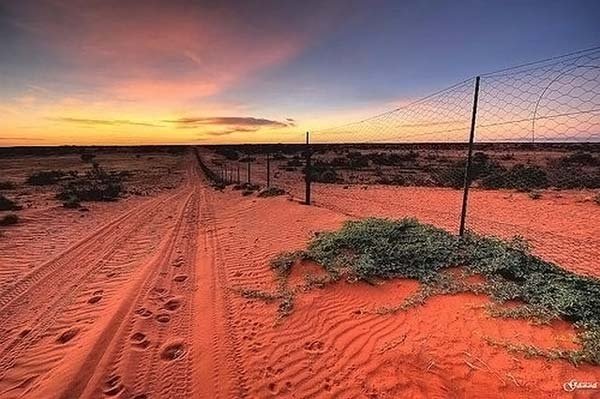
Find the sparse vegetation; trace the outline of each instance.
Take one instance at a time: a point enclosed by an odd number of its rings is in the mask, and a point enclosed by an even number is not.
[[[297,259],[309,259],[318,263],[330,274],[352,276],[356,279],[370,282],[401,277],[416,279],[422,283],[421,290],[400,307],[400,311],[422,303],[429,297],[434,295],[469,291],[488,294],[498,303],[514,300],[522,301],[526,308],[498,313],[501,317],[559,317],[574,324],[578,328],[582,350],[569,352],[569,357],[594,364],[600,364],[600,345],[592,339],[600,334],[600,280],[574,274],[531,254],[526,243],[519,238],[509,241],[469,234],[463,240],[443,230],[408,219],[395,221],[386,219],[366,219],[359,221],[348,221],[339,231],[322,233],[311,240],[306,251],[282,255],[273,261],[272,266],[279,276],[287,276]],[[486,283],[467,283],[445,272],[450,266],[461,265],[465,273],[482,275]]]
[[[578,165],[581,166],[595,166],[600,163],[600,159],[588,152],[580,151],[575,152],[567,155],[561,158],[559,161],[560,164],[566,166]]]
[[[312,164],[309,171],[312,182],[329,183],[335,183],[339,178],[335,168],[328,164],[317,160],[314,164]]]
[[[214,151],[218,154],[224,157],[229,160],[235,161],[240,159],[240,156],[238,152],[232,149],[228,148],[218,148]]]
[[[63,201],[63,205],[68,208],[73,208],[78,207],[78,203],[86,201],[113,201],[119,198],[123,191],[123,180],[127,173],[125,172],[108,172],[103,169],[99,165],[95,164],[92,170],[88,171],[82,176],[74,179],[63,185],[60,191],[57,195],[57,198]]]
[[[287,193],[282,188],[276,187],[270,187],[262,190],[258,193],[258,197],[269,197],[285,195]]]
[[[83,152],[80,157],[83,162],[86,163],[92,163],[94,159],[96,156],[95,154],[88,152]]]
[[[0,220],[0,226],[7,226],[16,224],[20,221],[19,220],[18,216],[15,214],[8,214],[3,216]]]
[[[42,186],[56,184],[68,174],[64,171],[58,170],[50,170],[48,171],[43,171],[35,172],[28,177],[26,181],[27,184],[37,186]]]
[[[238,190],[242,191],[242,196],[247,196],[252,194],[260,189],[260,188],[261,187],[256,184],[248,183],[239,183],[241,184],[236,184],[233,186],[233,190]]]
[[[3,195],[0,195],[0,211],[10,211],[19,210],[23,208],[15,202],[16,201],[11,200]]]
[[[16,188],[16,184],[14,182],[10,181],[0,181],[0,190],[11,190]]]

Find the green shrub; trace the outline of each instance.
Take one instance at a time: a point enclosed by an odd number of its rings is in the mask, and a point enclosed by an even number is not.
[[[10,214],[3,216],[0,220],[0,226],[5,226],[17,224],[19,220],[18,216],[15,214]]]
[[[22,209],[22,207],[12,200],[9,199],[2,195],[0,195],[0,211],[7,211],[18,210]]]
[[[593,189],[600,188],[600,170],[596,170],[595,172],[587,171],[581,168],[575,167],[567,167],[559,166],[551,169],[549,172],[550,185],[560,189]]]
[[[321,161],[316,161],[310,168],[310,175],[311,181],[315,182],[328,183],[334,183],[338,181],[338,176],[336,170],[331,166]]]
[[[591,166],[595,166],[599,164],[600,160],[592,154],[588,152],[578,151],[560,158],[559,163],[563,165],[572,165]]]
[[[434,180],[437,185],[444,187],[449,187],[457,189],[464,187],[465,164],[462,162],[456,162],[446,167],[441,167],[433,171],[432,174]]]
[[[57,194],[57,198],[67,203],[74,204],[78,202],[91,201],[113,201],[119,198],[124,190],[122,181],[126,174],[122,172],[107,172],[96,164],[93,168],[84,175],[73,180],[63,185],[60,192]]]
[[[58,182],[68,174],[64,171],[58,170],[51,170],[49,171],[42,171],[36,172],[32,174],[27,178],[26,183],[31,185],[38,186],[50,185],[54,184]]]
[[[556,315],[574,324],[578,328],[582,349],[569,353],[569,358],[600,365],[600,346],[597,339],[600,333],[600,279],[574,274],[531,254],[525,241],[519,238],[509,241],[469,234],[461,239],[441,229],[420,223],[413,219],[392,220],[384,219],[365,219],[346,222],[339,231],[322,233],[311,240],[306,251],[294,254],[285,254],[273,263],[273,267],[288,274],[296,259],[300,257],[316,261],[327,271],[334,274],[347,273],[361,280],[388,279],[400,277],[416,279],[424,283],[421,303],[430,295],[468,291],[487,294],[500,302],[517,299],[530,306],[530,310],[521,314],[531,314],[534,309],[536,314]],[[442,270],[457,265],[463,267],[467,273],[484,275],[486,283],[475,285],[451,280]]]
[[[547,175],[544,169],[538,166],[532,165],[517,164],[509,170],[508,181],[511,187],[519,190],[526,191],[533,189],[547,188],[549,184]]]
[[[549,187],[549,181],[545,170],[539,166],[518,164],[509,169],[507,169],[495,163],[488,163],[486,166],[478,171],[480,180],[480,186],[489,189],[510,188],[522,191],[529,191],[533,189],[540,189]]]

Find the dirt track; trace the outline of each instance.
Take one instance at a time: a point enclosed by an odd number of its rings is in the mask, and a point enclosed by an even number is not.
[[[192,320],[196,282],[197,247],[200,230],[198,219],[204,198],[204,190],[194,164],[190,161],[185,184],[177,190],[142,202],[95,229],[48,261],[33,266],[25,273],[19,268],[11,268],[9,264],[2,264],[3,278],[14,282],[2,286],[0,298],[0,392],[2,397],[93,397],[142,394],[146,392],[159,392],[165,397],[185,397],[191,390],[193,355],[191,338],[196,335],[192,328],[198,325]],[[51,236],[41,238],[52,242]]]
[[[489,300],[471,295],[440,296],[406,314],[382,316],[374,312],[378,307],[397,304],[418,287],[414,281],[398,281],[378,287],[345,283],[297,295],[293,314],[276,323],[277,305],[244,298],[237,293],[244,288],[273,291],[276,285],[268,261],[280,251],[303,248],[314,231],[338,228],[348,215],[324,208],[304,206],[283,197],[267,199],[240,196],[239,192],[217,192],[207,186],[191,158],[187,161],[185,182],[177,189],[147,199],[131,202],[101,215],[104,223],[63,241],[51,236],[41,237],[59,248],[47,261],[39,262],[40,256],[23,254],[32,239],[26,235],[12,247],[13,253],[22,253],[16,268],[4,254],[0,260],[0,398],[142,398],[323,397],[480,397],[563,397],[562,384],[570,379],[597,380],[600,373],[592,366],[574,367],[566,362],[524,358],[488,344],[486,338],[532,344],[546,348],[574,348],[574,330],[560,321],[548,326],[534,326],[522,321],[506,321],[489,318],[482,308]],[[291,278],[302,281],[303,271],[298,269]]]

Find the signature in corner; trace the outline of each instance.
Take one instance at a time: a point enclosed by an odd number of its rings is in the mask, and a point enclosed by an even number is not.
[[[568,392],[572,392],[576,390],[577,389],[598,389],[600,383],[596,382],[583,382],[573,379],[563,384],[563,389]]]

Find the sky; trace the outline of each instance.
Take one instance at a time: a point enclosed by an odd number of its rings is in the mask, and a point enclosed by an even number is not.
[[[359,120],[396,107],[480,73],[600,45],[600,2],[593,0],[496,1],[306,0],[302,1],[84,0],[0,0],[0,146],[22,145],[161,144],[195,144],[257,142],[302,142],[305,133]]]

